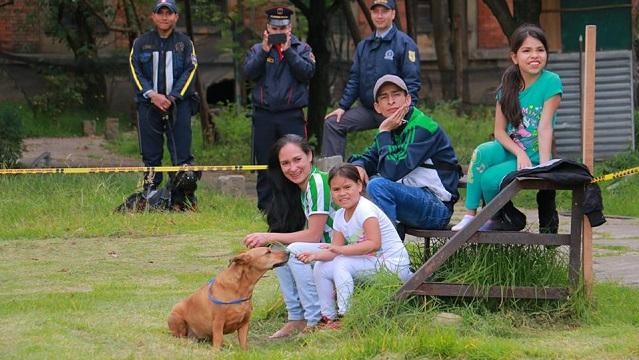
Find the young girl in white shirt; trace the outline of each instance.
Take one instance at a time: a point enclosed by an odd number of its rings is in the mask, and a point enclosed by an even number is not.
[[[353,291],[355,278],[385,269],[397,274],[402,281],[408,280],[412,274],[409,269],[409,259],[408,254],[394,226],[385,213],[369,200],[361,196],[364,186],[356,167],[351,164],[343,164],[333,168],[329,173],[329,183],[333,201],[342,208],[335,213],[331,243],[321,245],[322,250],[313,252],[304,252],[297,255],[298,259],[307,263],[316,261],[313,271],[325,327],[334,328],[339,327],[339,318],[346,313]],[[337,303],[337,312],[335,306],[335,292]]]

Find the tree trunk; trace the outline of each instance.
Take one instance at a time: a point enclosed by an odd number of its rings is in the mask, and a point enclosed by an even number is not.
[[[358,44],[361,40],[361,35],[359,31],[358,25],[351,8],[350,0],[340,0],[342,12],[343,12],[345,17],[348,29],[355,44]]]
[[[417,31],[416,27],[415,18],[417,10],[417,0],[405,0],[406,12],[406,33],[417,43]]]
[[[449,21],[450,21],[449,4],[448,0],[433,0],[431,3],[431,16],[433,23],[434,42],[438,67],[440,73],[442,93],[443,100],[451,100],[456,97],[454,65],[450,47],[452,40],[451,31]]]
[[[515,21],[518,26],[524,23],[529,23],[539,25],[540,21],[539,20],[541,13],[542,7],[541,0],[514,0],[514,15]]]
[[[330,104],[329,81],[329,74],[328,67],[330,60],[331,54],[328,46],[326,33],[329,34],[328,19],[329,15],[324,0],[310,0],[309,12],[313,16],[307,16],[309,32],[308,33],[308,43],[311,47],[316,60],[315,74],[310,82],[309,91],[309,101],[307,121],[308,137],[315,135],[317,137],[318,145],[317,153],[319,154],[319,145],[321,147],[324,118],[327,108]]]
[[[203,147],[206,149],[212,147],[215,142],[217,133],[215,124],[211,116],[209,107],[206,98],[206,92],[200,79],[199,72],[197,70],[195,81],[196,90],[200,96],[200,108],[199,113],[201,122],[201,126],[203,142]],[[184,5],[184,11],[186,27],[188,36],[190,37],[193,43],[195,43],[191,18],[191,11],[190,0],[185,0]]]
[[[75,57],[76,73],[80,79],[84,80],[85,88],[82,93],[84,108],[100,112],[106,110],[106,96],[107,90],[106,79],[101,67],[97,63],[98,55],[94,25],[91,23],[92,17],[89,10],[84,5],[84,3],[80,2],[76,4],[62,4],[58,9],[62,12],[58,14],[59,25],[64,29],[67,43],[73,52]],[[72,26],[67,23],[65,21],[70,22]]]
[[[375,31],[375,27],[372,21],[372,20],[369,9],[365,1],[363,0],[357,0],[357,2],[364,15],[371,30],[371,31]]]
[[[516,28],[523,23],[539,24],[539,19],[541,12],[541,0],[513,0],[513,12],[511,12],[506,0],[483,0],[497,19],[504,34],[509,38]]]
[[[453,10],[453,29],[454,34],[453,49],[455,73],[456,95],[461,98],[463,103],[469,103],[468,81],[467,78],[466,69],[468,65],[467,21],[466,10],[466,0],[453,0],[452,8]]]

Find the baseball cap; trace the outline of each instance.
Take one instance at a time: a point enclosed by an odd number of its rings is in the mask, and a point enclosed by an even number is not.
[[[168,8],[171,12],[176,13],[177,13],[177,7],[175,1],[176,0],[158,0],[155,5],[154,8],[153,12],[156,13],[163,7],[164,7]]]
[[[388,9],[392,10],[396,9],[396,7],[395,0],[374,0],[370,7],[370,9],[372,9],[376,6],[383,6],[387,8]]]
[[[392,83],[396,85],[406,92],[408,94],[408,90],[406,85],[404,81],[399,77],[395,75],[388,74],[381,77],[376,81],[373,92],[373,98],[375,99],[377,98],[377,94],[379,90],[384,84],[388,83]]]

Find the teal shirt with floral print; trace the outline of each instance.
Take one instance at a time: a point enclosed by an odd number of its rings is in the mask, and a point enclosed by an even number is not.
[[[516,130],[509,122],[506,131],[513,141],[524,150],[532,161],[539,161],[539,153],[538,130],[545,101],[558,94],[561,95],[563,93],[561,80],[557,74],[547,70],[542,70],[542,72],[537,80],[529,87],[519,93],[519,100],[522,111],[522,122]],[[552,119],[552,126],[554,129],[556,118],[556,112]],[[497,100],[501,98],[501,93],[498,93]]]

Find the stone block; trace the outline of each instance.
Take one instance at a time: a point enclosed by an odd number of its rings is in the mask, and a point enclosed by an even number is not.
[[[83,123],[83,132],[84,136],[95,136],[96,132],[96,121],[94,120],[84,120]]]
[[[319,170],[326,172],[330,171],[331,168],[342,163],[343,161],[342,156],[340,155],[337,155],[329,157],[318,158],[315,163]]]
[[[112,141],[113,140],[117,139],[119,134],[119,119],[117,118],[107,118],[105,122],[105,133],[104,133],[106,140]]]
[[[237,196],[245,196],[245,177],[242,175],[223,175],[218,178],[218,185],[220,192],[226,195]]]
[[[445,312],[441,312],[436,315],[433,319],[433,323],[436,325],[445,326],[456,326],[461,324],[463,320],[464,319],[460,316],[452,313]]]

